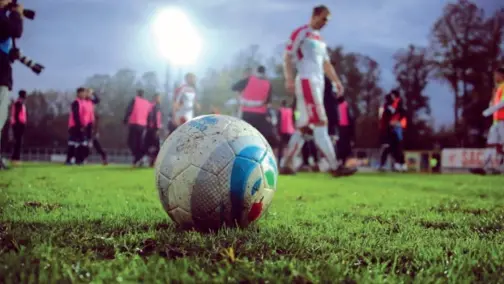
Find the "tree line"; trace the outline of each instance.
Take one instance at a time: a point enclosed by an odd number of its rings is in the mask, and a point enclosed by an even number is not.
[[[491,119],[484,119],[480,113],[489,105],[494,85],[492,74],[494,69],[504,63],[504,8],[488,16],[475,2],[461,0],[446,5],[442,15],[433,23],[427,46],[408,45],[394,53],[394,73],[397,86],[402,92],[407,110],[408,125],[405,135],[405,146],[410,149],[431,149],[435,147],[482,147],[485,142],[484,134],[491,123]],[[340,75],[346,88],[346,96],[356,117],[356,147],[370,148],[379,147],[378,122],[378,109],[387,90],[381,87],[381,68],[376,60],[367,55],[345,50],[343,46],[335,46],[329,50],[331,61]],[[125,67],[112,75],[96,74],[88,78],[82,85],[95,89],[101,96],[101,103],[95,108],[100,119],[101,139],[106,148],[125,148],[126,127],[121,124],[127,103],[133,98],[137,89],[143,88],[147,96],[151,96],[159,90],[160,80],[155,72],[138,73]],[[200,76],[200,97],[203,107],[200,113],[209,113],[215,106],[225,113],[232,111],[224,107],[225,102],[237,95],[231,91],[230,86],[242,77],[244,69],[253,68],[261,64],[273,71],[271,78],[274,96],[274,104],[278,105],[283,99],[290,99],[284,89],[284,82],[280,55],[266,59],[261,55],[259,45],[253,45],[237,54],[233,64],[219,69],[212,69]],[[24,144],[29,147],[62,147],[66,145],[69,106],[76,94],[54,90],[41,91],[35,90],[30,93],[26,102],[29,118]],[[449,85],[455,104],[447,109],[453,112],[453,125],[435,129],[426,87],[434,80]],[[169,110],[169,101],[164,99],[163,110]],[[3,146],[8,136],[3,135]]]

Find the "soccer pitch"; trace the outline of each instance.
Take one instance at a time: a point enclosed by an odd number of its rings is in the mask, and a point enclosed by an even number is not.
[[[152,169],[135,170],[120,166],[63,167],[59,165],[28,164],[14,170],[0,173],[0,283],[39,282],[128,282],[247,283],[308,283],[312,282],[359,283],[401,282],[504,283],[504,176],[484,177],[465,175],[375,174],[359,174],[352,177],[336,179],[323,174],[302,174],[292,177],[280,177],[278,189],[269,212],[257,225],[245,230],[229,229],[213,234],[180,231],[175,228],[162,208],[158,198]]]

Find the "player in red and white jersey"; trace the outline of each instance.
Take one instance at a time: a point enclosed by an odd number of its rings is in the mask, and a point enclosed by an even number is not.
[[[174,93],[173,102],[173,108],[172,112],[174,121],[177,126],[182,124],[192,119],[194,115],[194,108],[200,109],[200,107],[196,99],[196,76],[192,73],[187,73],[185,76],[185,83],[181,86],[176,89]]]
[[[300,117],[296,122],[296,131],[290,138],[287,155],[281,163],[281,174],[294,174],[293,159],[299,153],[307,136],[312,136],[319,150],[326,158],[330,165],[332,174],[336,176],[349,175],[355,173],[355,169],[348,169],[338,164],[334,148],[328,133],[328,120],[326,115],[323,101],[324,93],[324,74],[330,79],[339,96],[343,94],[343,86],[330,61],[326,45],[319,32],[327,23],[330,17],[330,11],[325,5],[314,7],[310,23],[299,28],[292,32],[286,48],[284,63],[284,75],[286,79],[285,84],[288,91],[295,94],[297,102],[296,107]],[[294,79],[294,68],[297,72]]]

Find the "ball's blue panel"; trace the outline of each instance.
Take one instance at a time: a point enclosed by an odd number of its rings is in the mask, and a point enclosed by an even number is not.
[[[260,163],[266,154],[266,149],[261,147],[255,146],[250,146],[243,149],[239,152],[237,156],[250,159]]]

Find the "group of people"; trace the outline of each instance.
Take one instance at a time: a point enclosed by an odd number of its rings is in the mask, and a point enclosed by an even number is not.
[[[101,156],[103,165],[108,165],[107,155],[104,151],[98,139],[99,135],[98,130],[98,118],[95,112],[95,105],[101,102],[93,90],[89,88],[79,87],[76,92],[76,98],[72,103],[70,107],[68,126],[69,137],[68,141],[67,150],[66,164],[69,165],[75,164],[80,165],[84,164],[89,157],[91,149],[93,146]]]
[[[150,166],[154,166],[155,160],[159,151],[160,145],[160,135],[163,128],[161,106],[161,98],[159,94],[154,95],[153,100],[149,101],[144,98],[144,92],[138,89],[136,97],[131,100],[128,106],[123,120],[129,127],[127,142],[133,157],[133,167],[142,167],[144,158],[147,154]],[[196,76],[192,73],[187,73],[184,78],[184,83],[175,90],[172,100],[172,106],[170,120],[166,123],[169,133],[173,131],[180,125],[190,120],[194,117],[194,111],[201,108],[196,99]]]
[[[259,66],[255,74],[250,70],[246,70],[244,78],[232,85],[231,89],[239,93],[238,100],[238,116],[259,130],[268,141],[271,146],[277,153],[278,161],[282,160],[289,141],[296,128],[296,123],[300,117],[300,112],[297,108],[297,100],[294,96],[291,104],[284,100],[279,108],[271,108],[272,92],[271,84],[266,76],[265,66]],[[324,81],[323,104],[328,116],[328,131],[340,164],[345,164],[350,155],[354,136],[353,117],[348,103],[343,96],[337,96],[329,78],[325,76]],[[312,138],[308,137],[301,150],[303,163],[299,169],[303,171],[319,171],[318,162],[318,152]],[[313,166],[309,162],[310,156],[315,160]]]
[[[265,75],[265,68],[261,65],[257,70],[257,74],[246,74],[245,78],[233,85],[232,90],[240,93],[239,101],[241,118],[259,130],[266,138],[272,147],[277,149],[282,174],[293,174],[297,171],[319,171],[319,154],[328,161],[331,173],[335,176],[347,176],[355,173],[357,169],[346,167],[346,161],[350,157],[355,136],[355,130],[352,110],[344,96],[344,89],[341,81],[335,71],[328,55],[326,45],[321,38],[320,31],[330,19],[330,10],[323,5],[315,7],[309,24],[300,27],[292,32],[285,51],[284,68],[285,85],[288,92],[293,95],[293,103],[290,108],[285,100],[278,111],[278,128],[273,125],[269,107],[271,100],[271,85]],[[382,151],[380,169],[384,170],[389,153],[394,158],[393,171],[405,171],[406,167],[403,149],[403,130],[406,126],[406,114],[399,91],[394,89],[386,97],[380,112],[380,129],[382,140]],[[294,159],[300,151],[302,155],[302,164],[299,168],[294,165]],[[309,163],[310,156],[314,159],[314,164]]]
[[[286,46],[283,67],[286,89],[293,98],[291,105],[285,100],[278,109],[271,108],[272,88],[264,66],[259,66],[254,75],[250,72],[230,88],[239,94],[239,117],[259,130],[277,152],[281,174],[294,174],[298,171],[318,171],[318,159],[324,157],[329,165],[329,172],[336,177],[353,175],[357,170],[346,166],[346,161],[350,157],[355,136],[352,109],[345,97],[344,87],[332,64],[320,31],[330,20],[331,13],[325,5],[314,7],[309,23],[293,30]],[[146,155],[150,158],[150,165],[153,165],[159,149],[162,120],[159,95],[155,95],[151,100],[145,99],[143,90],[139,90],[126,109],[124,123],[129,126],[128,143],[135,167],[141,166]],[[89,156],[91,147],[95,148],[102,158],[103,164],[108,164],[107,157],[98,140],[98,119],[94,109],[99,99],[92,89],[78,88],[75,101],[71,105],[68,125],[69,134],[66,164],[83,164]],[[404,153],[404,130],[407,126],[406,113],[399,90],[392,90],[386,97],[379,111],[379,123],[382,146],[380,169],[384,170],[389,154],[394,158],[393,171],[407,171]],[[485,154],[485,164],[483,168],[471,170],[473,173],[482,174],[501,172],[494,169],[492,162],[493,152],[504,161],[504,68],[495,71],[496,90],[489,108],[484,112],[484,116],[493,115],[494,123],[490,130],[488,140],[488,150]],[[11,33],[0,31],[0,66],[6,70],[0,77],[0,125],[8,112],[6,99],[12,86],[12,73],[8,56],[10,37],[20,37],[22,30],[20,11],[14,10],[4,20],[11,28]],[[169,133],[194,117],[194,111],[200,109],[196,95],[196,76],[189,72],[184,79],[184,83],[176,89],[173,96],[171,114],[167,124]],[[19,163],[22,139],[27,121],[25,102],[26,92],[20,91],[18,99],[12,104],[10,120],[14,141],[12,163]],[[293,160],[302,152],[302,165],[298,169]],[[316,164],[309,164],[310,156]],[[0,169],[5,167],[0,158]]]

